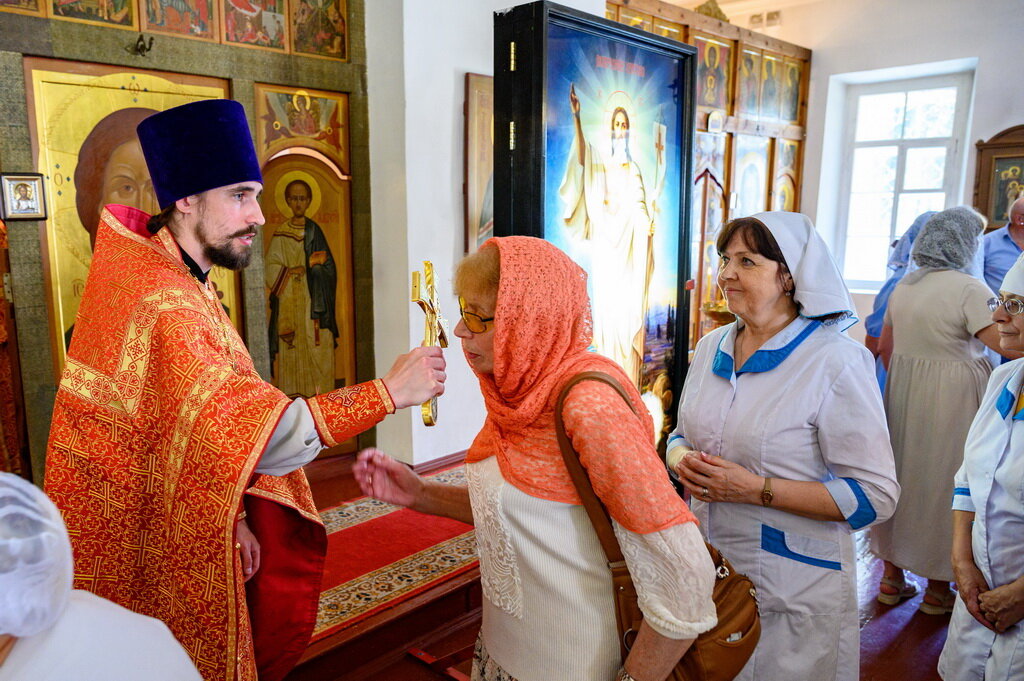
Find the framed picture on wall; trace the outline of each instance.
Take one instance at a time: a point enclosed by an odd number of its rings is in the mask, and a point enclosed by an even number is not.
[[[349,94],[343,93],[256,83],[254,89],[256,112],[256,147],[260,158],[265,161],[284,150],[299,147],[311,149],[323,154],[338,166],[340,173],[347,178],[350,172],[349,118]]]
[[[541,237],[557,245],[587,271],[593,318],[593,349],[620,363],[645,396],[659,433],[673,421],[672,397],[681,386],[686,356],[689,299],[682,287],[689,276],[688,236],[695,99],[696,48],[542,1],[495,15],[495,131],[514,130],[515,140],[495,143],[495,235],[523,234]],[[516,42],[514,71],[510,68],[511,42]]]
[[[733,67],[733,42],[706,34],[693,32],[690,39],[697,49],[697,104],[699,109],[705,109],[725,111],[729,109]]]
[[[736,84],[736,115],[749,118],[757,117],[759,113],[759,104],[762,87],[761,88],[762,68],[762,52],[758,49],[744,47],[741,51],[738,64]]]
[[[0,0],[0,11],[4,11],[25,14],[35,16],[44,16],[46,11],[44,0]]]
[[[348,32],[348,13],[347,0],[289,0],[291,36],[291,51],[296,54],[347,61],[349,57]]]
[[[775,140],[774,164],[772,186],[771,210],[796,212],[800,204],[798,194],[799,180],[800,142],[796,140],[779,139]]]
[[[729,219],[746,217],[768,209],[768,189],[769,155],[771,138],[737,133],[733,138],[733,148],[734,170],[732,176],[732,185],[733,204]]]
[[[1009,218],[1009,209],[1017,198],[1024,197],[1024,125],[1018,125],[1001,131],[986,141],[977,141],[976,146],[977,150],[976,173],[973,206],[988,217],[988,229],[994,229],[1006,225]]]
[[[188,2],[172,2],[168,0],[147,0],[140,4],[140,15],[141,31],[215,42],[219,41],[219,30],[218,11],[216,0],[192,0]]]
[[[298,146],[293,153],[281,153],[264,165],[264,267],[269,319],[268,336],[272,367],[272,382],[290,397],[307,397],[355,384],[355,353],[351,227],[350,178],[341,174],[339,168],[322,156],[304,153]]]
[[[999,223],[1008,221],[1010,208],[1016,200],[1024,195],[1024,155],[995,156],[992,163],[991,197],[988,203],[989,213],[993,222]]]
[[[788,58],[783,59],[780,107],[780,120],[792,124],[799,124],[801,120],[800,106],[805,67],[805,62],[798,59]]]
[[[138,30],[138,18],[135,12],[135,0],[48,0],[47,15],[52,18],[104,26]]]
[[[222,40],[225,44],[257,48],[281,52],[287,51],[288,42],[286,8],[286,0],[265,0],[251,4],[248,0],[219,0],[223,19]]]
[[[46,220],[46,208],[42,175],[35,173],[12,174],[0,174],[0,197],[2,197],[2,206],[0,206],[0,216],[7,220]]]
[[[780,119],[780,103],[784,78],[784,65],[782,56],[764,52],[762,62],[762,72],[759,114],[761,119],[776,120]]]
[[[494,132],[493,77],[467,72],[465,86],[465,159],[464,190],[465,212],[465,252],[470,253],[476,251],[493,233],[494,212],[493,208]]]

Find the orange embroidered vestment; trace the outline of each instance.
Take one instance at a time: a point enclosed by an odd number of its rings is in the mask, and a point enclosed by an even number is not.
[[[315,622],[326,537],[302,469],[280,478],[253,473],[289,398],[259,377],[249,355],[212,290],[191,275],[170,232],[165,229],[150,237],[144,226],[149,216],[132,208],[110,205],[102,214],[95,252],[56,400],[47,454],[46,491],[63,511],[75,553],[75,585],[165,622],[193,659],[205,680],[237,681],[272,680],[283,678],[305,649]],[[381,381],[375,380],[308,400],[323,442],[339,442],[375,424],[394,408]],[[262,549],[262,569],[244,584],[234,533],[236,516],[243,505]]]

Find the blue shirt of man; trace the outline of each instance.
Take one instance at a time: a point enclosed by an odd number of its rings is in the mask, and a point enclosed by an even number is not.
[[[1022,252],[1022,248],[1020,244],[1024,244],[1024,198],[1018,198],[1013,204],[1009,212],[1009,222],[1003,227],[984,235],[984,275],[986,282],[994,292],[998,292],[1005,274],[1016,261]]]

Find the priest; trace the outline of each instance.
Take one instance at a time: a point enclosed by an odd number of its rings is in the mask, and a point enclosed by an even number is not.
[[[258,201],[263,179],[242,106],[230,100],[202,100],[152,115],[137,127],[161,210],[155,217],[126,206],[109,205],[102,211],[93,258],[56,400],[47,453],[46,491],[63,512],[75,553],[75,585],[166,623],[207,680],[272,681],[283,678],[306,649],[316,615],[327,538],[301,467],[321,451],[369,428],[399,408],[419,404],[444,391],[444,362],[440,348],[422,347],[400,356],[384,378],[293,401],[261,379],[243,342],[231,324],[207,278],[213,264],[237,270],[248,265],[254,237],[265,221]]]

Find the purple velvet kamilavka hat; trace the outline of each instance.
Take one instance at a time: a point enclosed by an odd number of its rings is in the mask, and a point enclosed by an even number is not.
[[[210,99],[193,102],[157,113],[143,120],[136,128],[161,210],[165,209],[179,199],[227,185],[249,181],[263,182],[260,167],[243,106],[234,100]]]

